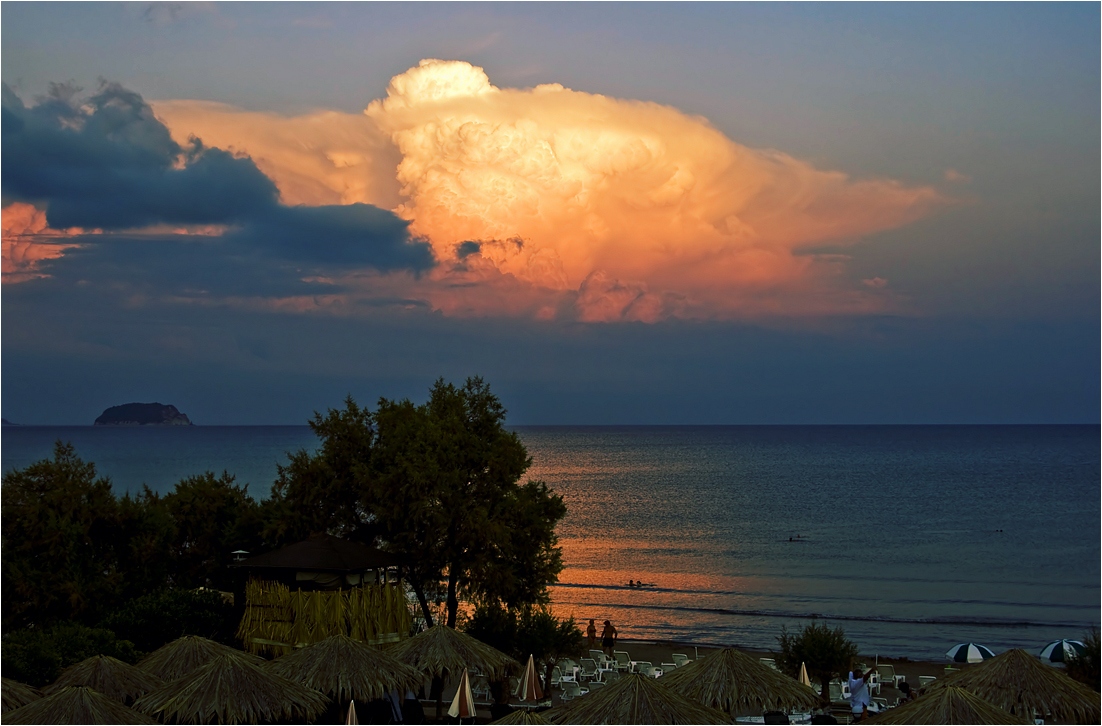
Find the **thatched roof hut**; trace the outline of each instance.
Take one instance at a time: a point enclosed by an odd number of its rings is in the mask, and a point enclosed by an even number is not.
[[[135,709],[165,722],[237,724],[262,723],[281,721],[309,722],[326,707],[328,700],[319,692],[270,672],[253,662],[252,658],[243,653],[235,652],[219,656],[185,676],[141,697],[134,705]]]
[[[4,714],[3,724],[154,724],[153,720],[90,688],[81,686],[62,688],[51,695]]]
[[[506,716],[496,721],[491,722],[491,724],[500,724],[504,725],[509,724],[522,726],[551,724],[551,722],[540,713],[524,709],[516,709]]]
[[[733,720],[728,714],[693,701],[662,685],[661,681],[639,674],[627,674],[606,687],[574,699],[568,703],[543,712],[544,716],[554,724],[729,724]]]
[[[477,669],[492,680],[502,678],[520,670],[520,664],[514,659],[492,647],[470,636],[443,625],[436,625],[386,651],[402,662],[412,666],[427,676],[440,676],[445,673],[458,676],[464,668]]]
[[[810,709],[820,705],[820,696],[811,688],[784,674],[762,665],[758,660],[732,648],[725,648],[679,668],[663,676],[661,680],[662,684],[690,699],[733,715],[759,714],[774,710]]]
[[[168,682],[183,677],[221,655],[230,654],[240,654],[259,666],[266,662],[261,658],[199,636],[183,636],[163,646],[138,663],[137,667]]]
[[[414,690],[424,682],[425,676],[418,670],[398,660],[391,655],[376,648],[354,640],[345,635],[337,634],[282,657],[265,666],[268,671],[315,689],[343,703],[352,700],[367,702],[384,697],[387,693],[396,690],[403,695],[408,688]]]
[[[141,695],[163,686],[163,680],[141,669],[109,656],[96,655],[66,669],[57,681],[44,689],[46,696],[63,688],[86,686],[107,697],[128,705]]]
[[[949,686],[921,696],[916,700],[873,717],[869,722],[879,724],[1030,724],[1032,720],[1020,715],[1014,715],[995,706],[972,693],[961,688]]]
[[[1030,718],[1035,712],[1046,719],[1070,723],[1102,723],[1102,704],[1099,693],[1072,679],[1051,666],[1045,665],[1035,656],[1022,649],[1013,649],[933,683],[927,687],[927,693],[951,686],[965,689],[1003,710]]]
[[[0,713],[4,713],[24,706],[43,697],[42,693],[38,689],[5,677],[0,677],[0,694],[2,694],[2,707],[0,707]]]

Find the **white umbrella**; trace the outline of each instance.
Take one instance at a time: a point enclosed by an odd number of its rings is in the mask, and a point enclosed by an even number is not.
[[[995,655],[990,649],[985,646],[970,642],[957,644],[946,653],[947,657],[952,661],[957,662],[978,663],[989,658],[993,658]]]
[[[349,702],[350,703],[345,723],[348,726],[358,725],[359,723],[355,709],[354,700]]]
[[[533,655],[531,653],[515,694],[514,694],[520,701],[538,701],[543,698],[543,693],[541,689]]]
[[[1039,656],[1043,661],[1065,663],[1074,658],[1085,654],[1085,646],[1082,642],[1073,640],[1059,640],[1048,643],[1040,652]]]
[[[474,718],[476,713],[473,694],[470,685],[468,670],[464,668],[460,683],[455,698],[454,698],[448,711],[448,715],[454,718]]]
[[[807,671],[805,663],[801,661],[801,665],[798,679],[800,683],[809,687],[812,687]]]

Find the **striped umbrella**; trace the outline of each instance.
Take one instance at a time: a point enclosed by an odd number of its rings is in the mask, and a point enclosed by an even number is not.
[[[470,684],[468,670],[464,668],[460,683],[455,697],[448,711],[448,715],[461,720],[464,718],[475,718],[476,713],[473,694]]]
[[[1043,661],[1052,662],[1066,663],[1074,657],[1085,655],[1085,645],[1079,641],[1062,639],[1048,643],[1041,651],[1039,655]]]
[[[531,653],[527,664],[515,694],[518,699],[522,701],[538,701],[543,698],[543,693],[540,686],[533,655]]]
[[[993,658],[995,655],[990,649],[985,646],[970,642],[956,645],[945,654],[951,661],[963,663],[978,663],[989,658]]]

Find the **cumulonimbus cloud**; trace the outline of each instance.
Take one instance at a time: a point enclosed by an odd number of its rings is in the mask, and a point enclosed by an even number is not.
[[[825,171],[778,151],[748,148],[731,140],[705,120],[670,107],[571,90],[555,84],[519,89],[496,88],[482,69],[461,61],[426,60],[392,79],[384,97],[369,103],[362,115],[326,111],[295,117],[246,111],[202,101],[159,101],[152,106],[179,145],[194,134],[208,144],[246,155],[277,185],[282,205],[377,205],[405,219],[413,236],[430,243],[436,264],[422,274],[342,268],[326,278],[341,295],[416,300],[450,315],[517,315],[590,321],[653,321],[670,317],[733,318],[756,316],[880,311],[892,305],[888,286],[846,282],[844,256],[814,254],[816,246],[843,247],[873,233],[909,224],[949,201],[934,188],[885,179],[856,180],[839,171]]]

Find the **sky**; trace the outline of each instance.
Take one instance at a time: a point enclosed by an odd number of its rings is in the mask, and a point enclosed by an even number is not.
[[[3,269],[0,306],[3,417],[22,424],[89,424],[107,407],[131,401],[173,403],[198,424],[299,424],[350,395],[369,406],[381,397],[423,400],[432,381],[481,375],[504,402],[512,424],[749,424],[1098,423],[1100,395],[1100,10],[1098,4],[290,3],[4,3],[1,7]]]

